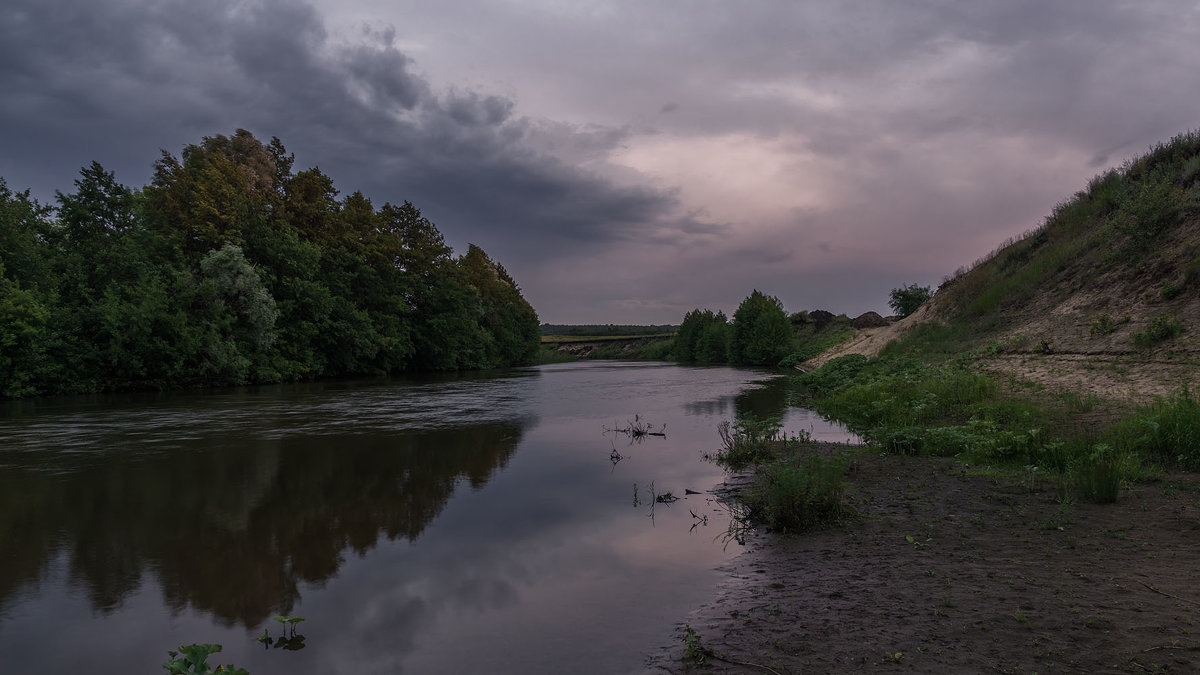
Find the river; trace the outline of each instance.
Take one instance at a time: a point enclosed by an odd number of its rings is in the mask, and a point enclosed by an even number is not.
[[[787,407],[785,380],[751,370],[594,361],[511,370],[489,375],[258,387],[211,392],[83,397],[10,402],[0,406],[0,673],[154,673],[179,644],[218,643],[225,649],[208,663],[233,663],[256,675],[291,673],[620,673],[640,670],[647,651],[672,639],[674,624],[714,593],[721,564],[741,550],[726,508],[706,493],[723,480],[723,470],[702,457],[718,448],[717,424],[742,414],[785,415],[785,429],[804,429],[825,440],[847,440],[848,434],[808,411]],[[643,422],[664,435],[635,439],[617,430]],[[291,629],[273,619],[279,615],[304,618]],[[667,492],[681,499],[672,503],[655,501]]]

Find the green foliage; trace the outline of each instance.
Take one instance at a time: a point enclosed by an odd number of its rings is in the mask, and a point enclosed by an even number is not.
[[[928,286],[920,286],[916,284],[909,285],[893,289],[890,293],[889,305],[900,317],[906,317],[915,312],[917,308],[932,297],[932,289]]]
[[[793,339],[794,351],[778,363],[779,367],[784,368],[792,367],[813,358],[843,342],[853,336],[856,331],[850,324],[848,317],[841,315],[833,319],[830,323],[819,330],[812,324],[808,322],[801,322],[802,326],[796,332]],[[793,326],[798,322],[792,320]]]
[[[179,652],[172,651],[168,652],[169,658],[162,666],[171,675],[204,675],[214,673],[227,673],[231,675],[249,675],[248,671],[231,665],[221,665],[211,668],[207,662],[209,656],[222,651],[222,646],[218,644],[193,644],[179,647]]]
[[[1145,329],[1134,333],[1133,340],[1135,345],[1142,348],[1151,348],[1161,343],[1178,337],[1184,330],[1183,324],[1168,313],[1163,313],[1153,317]]]
[[[1113,223],[1118,231],[1128,236],[1130,248],[1141,249],[1155,241],[1180,221],[1182,214],[1180,207],[1182,192],[1174,183],[1173,176],[1164,168],[1149,172],[1136,180],[1127,180]]]
[[[502,266],[492,261],[480,247],[470,244],[466,255],[459,259],[466,281],[479,295],[482,308],[481,324],[490,337],[488,343],[490,350],[485,357],[487,365],[493,367],[503,365],[526,365],[532,362],[537,352],[540,341],[540,337],[536,312],[522,296],[515,282]]]
[[[1092,179],[1085,190],[1057,205],[1041,226],[1015,240],[1011,240],[944,283],[938,291],[946,306],[957,310],[956,321],[979,323],[1001,319],[1006,308],[1020,306],[1035,294],[1069,279],[1079,284],[1078,271],[1120,267],[1137,274],[1147,255],[1168,245],[1185,218],[1200,214],[1200,193],[1195,166],[1200,165],[1200,132],[1188,132],[1150,149],[1148,153],[1117,169],[1108,170]],[[1167,283],[1161,297],[1170,300],[1182,285]],[[1185,283],[1192,281],[1185,272]]]
[[[719,364],[728,362],[732,329],[723,312],[714,313],[710,310],[695,309],[685,315],[677,333],[672,356],[675,360],[687,363]]]
[[[1142,346],[1148,346],[1176,338],[1184,332],[1184,324],[1168,313],[1164,313],[1152,317],[1145,332],[1135,332],[1134,336],[1135,344]]]
[[[774,366],[790,352],[792,347],[792,327],[779,299],[754,290],[739,306],[733,317],[733,328],[730,346],[730,361],[738,365]]]
[[[845,501],[845,479],[848,463],[843,454],[825,458],[815,450],[810,450],[768,465],[759,472],[755,485],[747,498],[747,506],[753,519],[764,522],[773,529],[784,532],[802,532],[843,519],[848,510]]]
[[[643,337],[632,341],[608,342],[602,343],[589,354],[587,358],[653,361],[667,361],[672,358],[675,342],[674,338]]]
[[[936,362],[895,356],[868,360],[835,361],[804,378],[828,385],[809,388],[818,396],[812,403],[823,415],[845,422],[867,441],[891,453],[957,456],[973,461],[1055,472],[1083,498],[1106,503],[1118,499],[1122,485],[1149,475],[1147,467],[1154,465],[1196,470],[1200,465],[1200,405],[1188,388],[1134,412],[1107,429],[1071,425],[1072,415],[1092,410],[1098,402],[1095,398],[1072,395],[1036,399],[1011,392],[1003,396],[991,376],[966,370],[963,362]]]
[[[20,287],[16,282],[3,277],[4,266],[0,262],[0,395],[11,397],[24,395],[35,390],[35,381],[43,354],[43,345],[49,312],[33,293]]]
[[[799,381],[810,391],[819,395],[826,395],[851,382],[862,370],[866,365],[868,361],[867,357],[859,354],[849,354],[832,359],[817,370],[800,376]]]
[[[596,325],[592,324],[582,325],[563,325],[543,323],[540,327],[540,333],[544,336],[571,336],[604,337],[648,335],[656,336],[666,334],[675,333],[680,327],[676,325],[616,325],[612,324]]]
[[[718,427],[718,433],[722,442],[722,448],[711,458],[728,470],[738,471],[752,464],[768,460],[775,456],[780,446],[787,445],[787,438],[781,433],[782,419],[777,417],[760,419],[750,414],[743,414],[734,424],[724,420]]]
[[[1184,387],[1172,396],[1161,398],[1118,423],[1106,433],[1105,440],[1114,446],[1127,449],[1147,459],[1169,466],[1175,466],[1190,470],[1200,470],[1200,404],[1188,387]]]
[[[1138,464],[1137,456],[1104,443],[1093,445],[1090,454],[1078,458],[1071,468],[1071,474],[1081,497],[1100,503],[1112,503],[1117,501],[1122,486],[1135,476]]]
[[[230,137],[214,136],[185,147],[179,159],[165,152],[156,164],[152,183],[140,191],[126,188],[96,162],[83,168],[71,194],[57,193],[57,215],[0,182],[0,396],[187,387],[436,370],[491,368],[532,362],[538,348],[538,319],[507,271],[476,246],[456,260],[437,228],[411,204],[374,206],[358,191],[339,201],[332,179],[315,169],[292,173],[293,160],[276,138],[266,146],[242,129]]]
[[[1119,326],[1128,323],[1132,319],[1127,315],[1118,320],[1114,318],[1111,314],[1106,312],[1097,317],[1092,323],[1090,327],[1090,335],[1094,337],[1108,335],[1116,331]]]
[[[684,649],[682,659],[685,664],[694,667],[702,667],[706,665],[709,653],[707,649],[702,645],[700,637],[694,629],[689,624],[685,624],[683,637]]]

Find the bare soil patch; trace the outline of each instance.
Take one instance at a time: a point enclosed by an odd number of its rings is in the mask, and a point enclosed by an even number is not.
[[[1200,596],[1194,580],[1200,565],[1200,478],[1178,474],[1126,490],[1118,504],[1060,503],[1052,480],[1032,474],[999,475],[947,459],[886,456],[863,452],[854,469],[849,490],[858,517],[828,531],[799,535],[759,534],[728,569],[729,577],[717,598],[685,619],[708,649],[728,660],[711,658],[703,669],[684,664],[682,641],[651,657],[647,672],[833,672],[837,671],[954,673],[977,672],[1195,672],[1200,669]]]

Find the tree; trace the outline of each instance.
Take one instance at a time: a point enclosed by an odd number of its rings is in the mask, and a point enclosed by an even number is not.
[[[739,306],[733,316],[733,333],[730,348],[731,361],[738,365],[775,365],[792,350],[793,332],[787,315],[779,299],[754,290]]]
[[[241,248],[231,243],[209,252],[200,263],[200,274],[194,306],[198,311],[196,316],[207,320],[207,336],[202,351],[201,374],[209,381],[240,384],[250,379],[254,358],[267,350],[275,340],[275,327],[278,311],[274,300],[263,285],[257,272],[246,259]]]
[[[901,317],[906,317],[915,312],[918,307],[932,297],[931,287],[927,286],[920,286],[916,284],[906,286],[893,289],[890,294],[889,306]]]
[[[490,334],[493,351],[487,357],[493,366],[527,365],[531,363],[538,350],[540,342],[540,330],[536,312],[522,296],[515,282],[503,267],[490,259],[480,247],[470,244],[466,255],[458,260],[464,274],[466,282],[479,293],[482,305],[481,326]]]
[[[716,364],[729,362],[730,327],[723,312],[714,313],[710,310],[695,309],[686,314],[677,332],[673,356],[677,360],[683,362],[694,362],[704,364]]]

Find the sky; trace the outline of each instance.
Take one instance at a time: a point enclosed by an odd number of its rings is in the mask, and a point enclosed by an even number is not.
[[[827,0],[572,0],[5,0],[0,13],[0,178],[51,203],[56,190],[70,193],[80,168],[96,160],[128,186],[145,186],[163,149],[177,156],[185,145],[244,127],[264,141],[277,136],[296,157],[296,168],[320,167],[345,195],[359,189],[376,203],[413,201],[461,254],[473,242],[506,267],[546,323],[676,323],[693,307],[731,312],[754,288],[778,297],[788,311],[887,312],[888,291],[910,283],[931,285],[1037,224],[1096,174],[1200,124],[1200,5],[1178,0]]]

